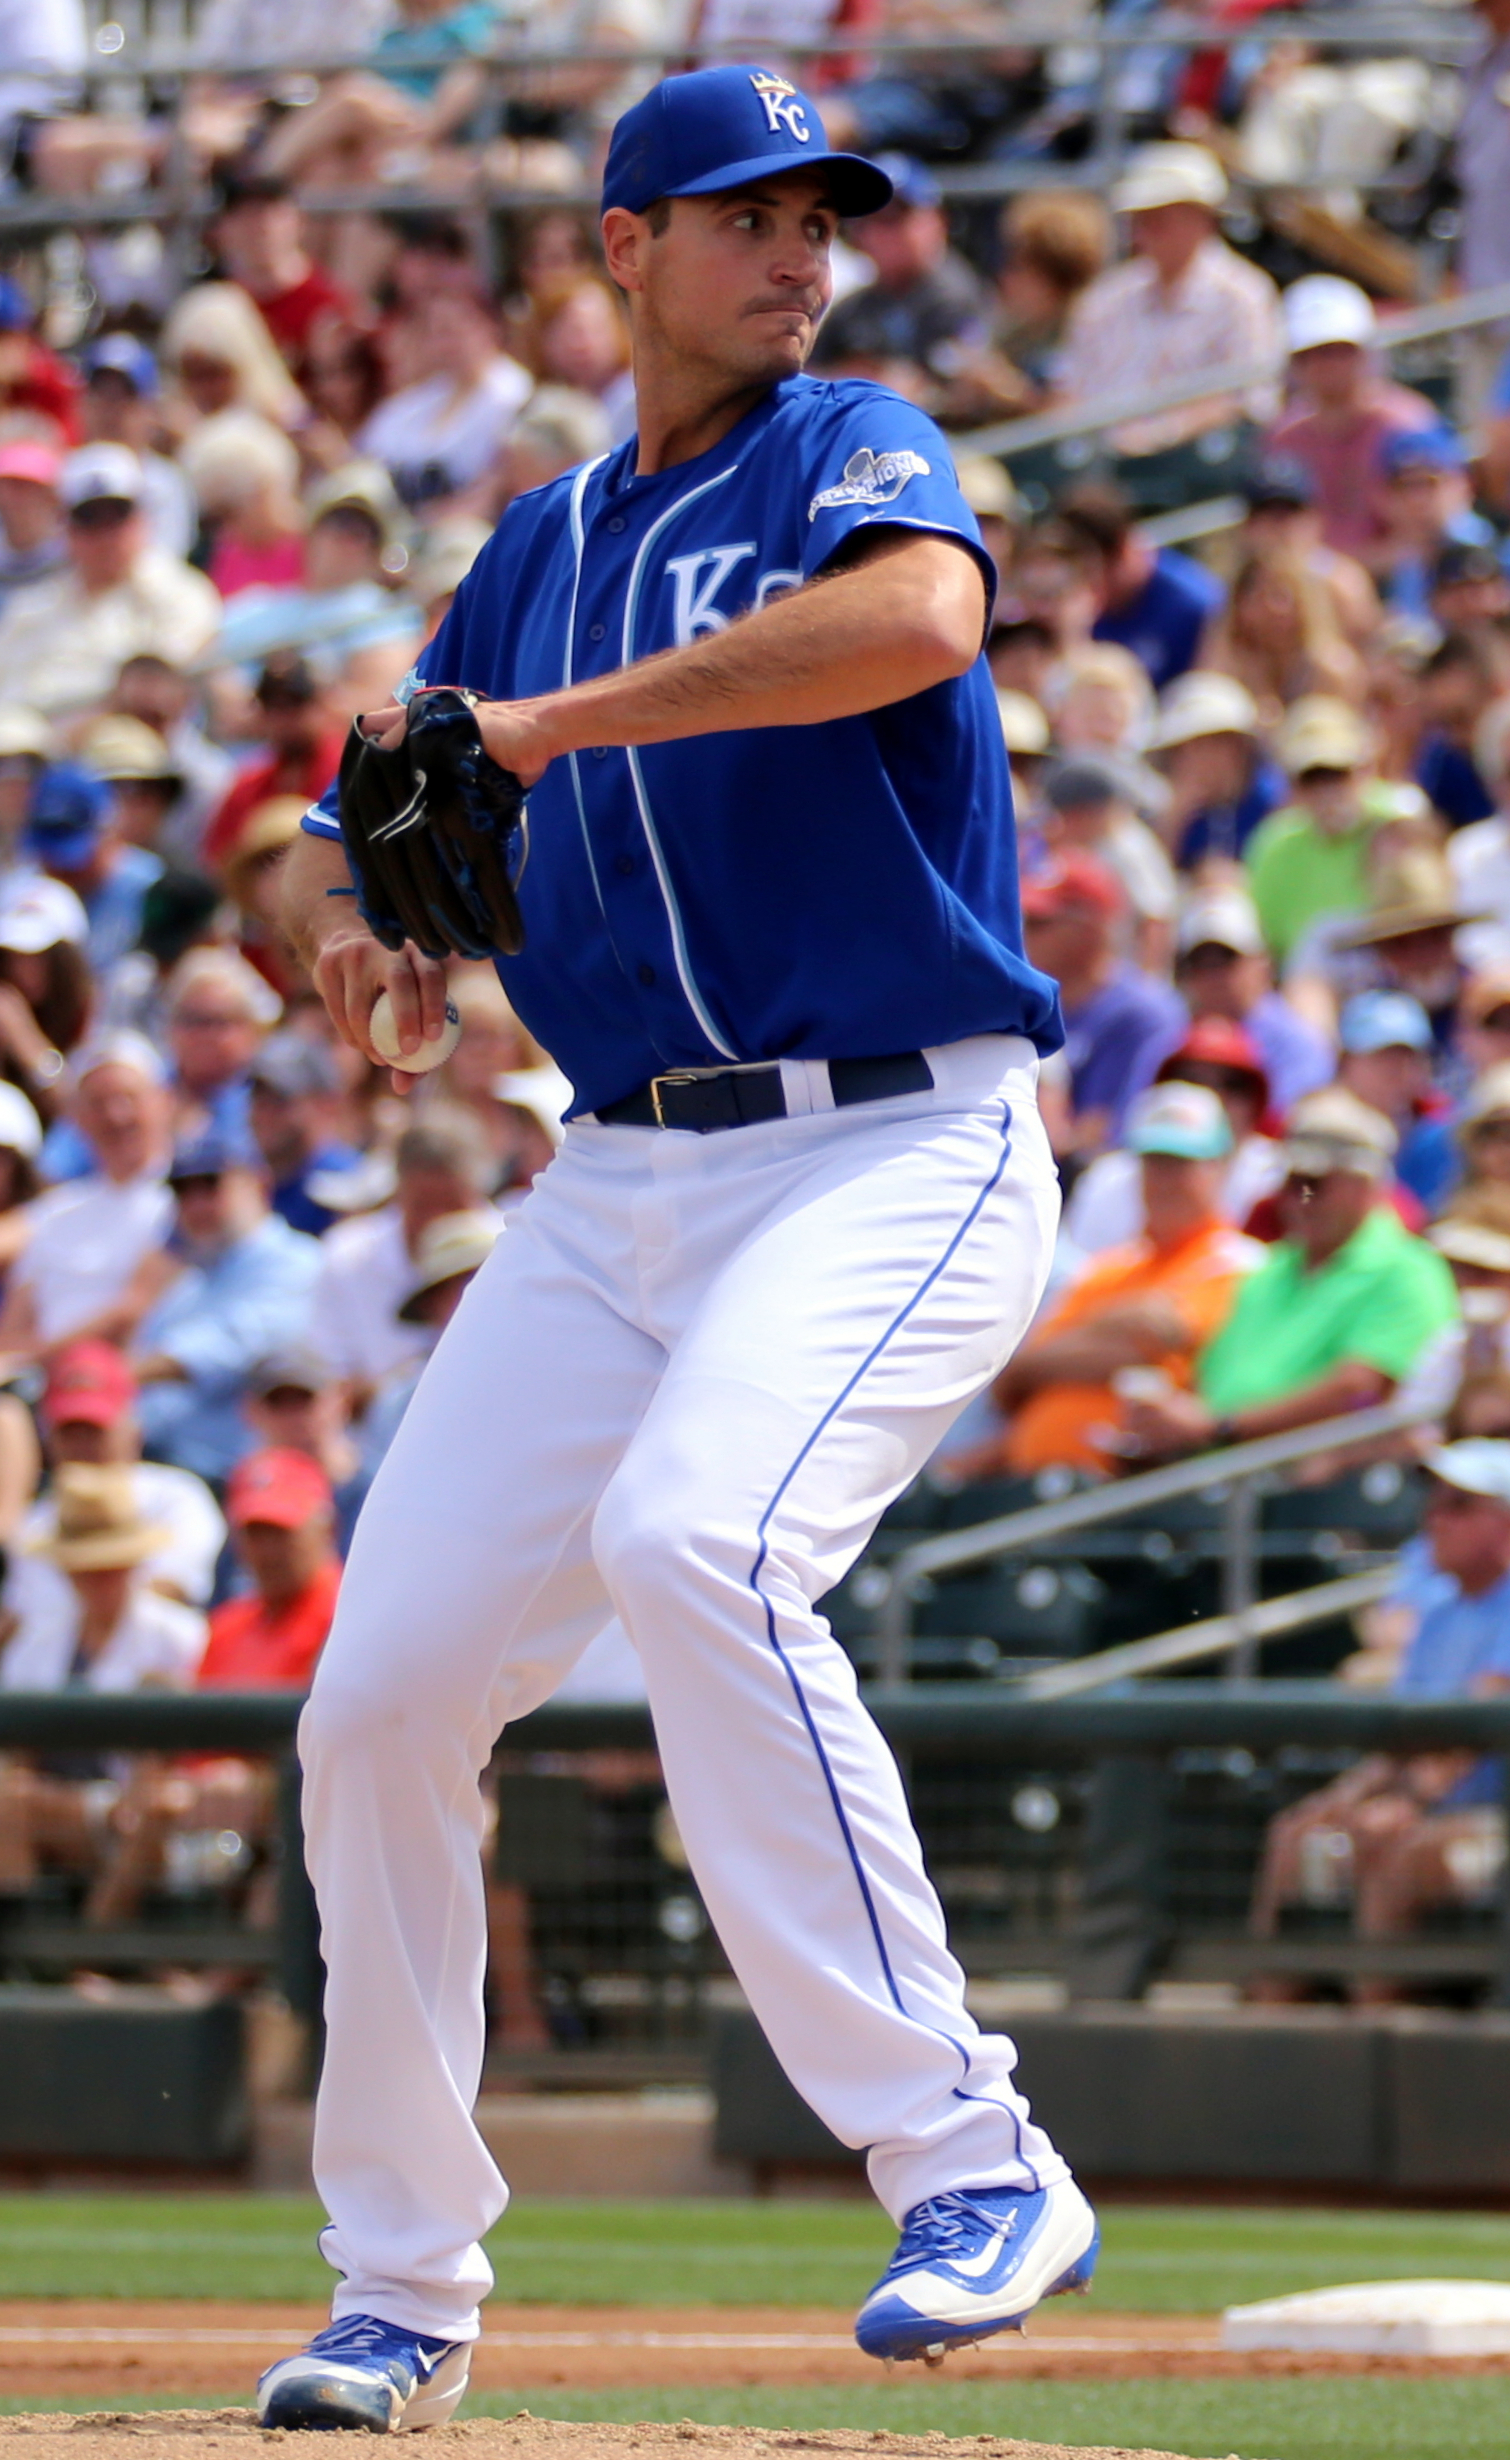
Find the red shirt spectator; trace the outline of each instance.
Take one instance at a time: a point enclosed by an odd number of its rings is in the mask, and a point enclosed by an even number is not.
[[[31,329],[36,311],[20,285],[8,276],[0,276],[0,414],[27,412],[52,422],[64,443],[72,447],[83,441],[79,413],[80,383],[73,371],[35,336]]]
[[[312,333],[323,319],[350,323],[359,313],[354,297],[308,254],[303,242],[303,213],[285,181],[265,172],[230,170],[222,178],[222,210],[215,228],[215,243],[225,271],[253,300],[283,357],[295,374],[301,374]]]
[[[205,864],[220,870],[252,812],[262,804],[282,796],[300,796],[314,802],[337,775],[344,743],[344,729],[330,726],[321,705],[318,685],[302,658],[287,651],[269,657],[256,689],[269,756],[239,774],[210,819],[202,848]]]
[[[333,1544],[333,1500],[325,1472],[304,1453],[272,1448],[246,1457],[233,1472],[227,1488],[226,1509],[237,1555],[256,1583],[252,1592],[229,1600],[211,1612],[207,1645],[195,1679],[198,1688],[306,1690],[333,1619],[341,1568]]]

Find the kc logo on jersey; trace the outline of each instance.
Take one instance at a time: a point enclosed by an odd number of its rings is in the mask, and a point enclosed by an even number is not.
[[[811,523],[821,510],[853,504],[882,505],[895,501],[913,477],[930,475],[930,465],[919,454],[907,448],[875,454],[870,448],[860,448],[846,463],[841,482],[816,494],[809,506],[808,517]]]
[[[804,106],[794,86],[775,72],[754,71],[749,80],[764,107],[770,134],[780,135],[783,125],[794,142],[805,144],[811,141],[811,131],[806,122]]]

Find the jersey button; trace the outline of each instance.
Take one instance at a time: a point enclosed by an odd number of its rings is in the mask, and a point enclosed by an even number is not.
[[[655,984],[656,976],[655,969],[648,963],[642,962],[637,969],[637,976],[641,985],[647,988],[651,987]]]
[[[610,533],[617,534],[622,533],[626,526],[625,519],[621,516],[611,516],[606,525]]]
[[[596,759],[601,759],[607,756],[607,746],[599,746],[592,749],[592,756]]]
[[[636,867],[634,859],[626,853],[618,856],[615,860],[615,870],[621,876],[627,878],[633,875]]]
[[[601,623],[594,623],[589,630],[589,637],[591,641],[596,642],[600,641],[605,637],[606,627]]]

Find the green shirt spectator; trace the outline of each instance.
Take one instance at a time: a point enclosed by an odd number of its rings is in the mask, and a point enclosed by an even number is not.
[[[1170,1458],[1328,1421],[1385,1402],[1433,1337],[1453,1322],[1458,1312],[1456,1289],[1442,1257],[1408,1233],[1381,1193],[1398,1143],[1389,1120],[1336,1083],[1294,1104],[1282,1152],[1287,1177],[1276,1199],[1283,1237],[1240,1290],[1230,1317],[1197,1358],[1192,1391],[1169,1388],[1127,1406],[1127,1435],[1143,1457]]]
[[[1368,903],[1367,859],[1375,830],[1395,809],[1391,791],[1364,774],[1371,746],[1365,722],[1348,704],[1318,694],[1294,702],[1281,728],[1277,746],[1296,798],[1261,822],[1244,849],[1251,889],[1265,938],[1281,970],[1310,925],[1323,916],[1361,912]]]
[[[1319,1265],[1311,1265],[1299,1242],[1286,1238],[1272,1248],[1264,1264],[1241,1285],[1232,1314],[1198,1361],[1195,1381],[1200,1395],[1220,1418],[1276,1398],[1317,1381],[1346,1361],[1372,1366],[1394,1385],[1408,1372],[1428,1340],[1456,1318],[1458,1307],[1450,1271],[1436,1251],[1409,1233],[1390,1206],[1374,1208],[1343,1246]]]

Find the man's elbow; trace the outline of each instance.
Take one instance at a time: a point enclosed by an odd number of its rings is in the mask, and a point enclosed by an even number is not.
[[[979,576],[967,570],[962,585],[951,575],[947,581],[918,592],[906,616],[906,655],[919,674],[918,690],[955,679],[967,673],[981,653],[985,625],[985,593]]]

